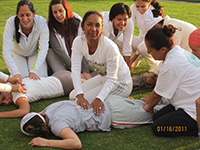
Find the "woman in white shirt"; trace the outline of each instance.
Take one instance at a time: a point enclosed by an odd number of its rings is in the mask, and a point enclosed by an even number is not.
[[[155,88],[150,95],[143,100],[147,103],[142,107],[147,111],[152,111],[153,107],[160,101],[161,97],[165,97],[169,100],[170,104],[165,107],[158,112],[153,116],[153,122],[152,129],[155,134],[159,136],[177,136],[190,135],[197,136],[198,130],[196,118],[196,114],[195,101],[200,95],[200,60],[189,52],[174,44],[173,35],[176,31],[177,28],[171,25],[166,25],[162,28],[154,28],[148,31],[145,37],[145,43],[149,52],[155,60],[162,60],[163,62],[160,68]]]
[[[49,32],[46,20],[42,17],[36,15],[33,5],[29,0],[21,0],[17,6],[17,12],[16,16],[11,17],[7,20],[3,36],[3,56],[7,65],[9,71],[12,76],[17,76],[21,82],[22,78],[29,77],[30,79],[37,80],[41,77],[47,77],[47,66],[45,61],[48,49],[49,36]]]
[[[123,3],[117,3],[112,6],[109,12],[101,12],[101,13],[103,17],[103,29],[102,31],[103,35],[104,35],[109,38],[116,43],[121,51],[122,55],[124,58],[127,64],[129,65],[130,58],[132,53],[132,39],[134,32],[133,27],[133,23],[131,19],[130,20],[131,15],[131,11],[129,6]]]
[[[118,48],[116,44],[108,38],[102,35],[103,24],[103,20],[102,16],[99,12],[95,11],[90,11],[85,14],[82,23],[82,28],[85,34],[76,38],[73,43],[72,50],[72,74],[73,82],[75,90],[70,93],[70,99],[77,99],[77,104],[85,109],[89,109],[89,104],[88,100],[94,100],[90,107],[93,107],[94,113],[99,116],[104,110],[103,102],[108,95],[108,94],[119,95],[124,97],[128,97],[131,92],[132,88],[132,81],[129,69],[121,54],[120,53]],[[89,63],[89,65],[96,69],[96,71],[100,74],[86,81],[81,85],[81,78],[80,74],[81,70],[81,61],[84,56]]]
[[[162,15],[164,16],[164,12],[161,5],[155,0],[134,0],[135,3],[130,6],[132,14],[131,18],[133,22],[134,26],[137,21],[137,26],[139,29],[139,36],[133,36],[133,40],[132,45],[133,51],[135,51],[135,56],[136,58],[132,58],[134,59],[130,62],[132,63],[134,62],[137,57],[136,56],[140,55],[140,48],[143,48],[143,46],[144,45],[140,46],[140,43],[144,41],[144,37],[147,32],[150,28],[147,28],[144,21],[144,16],[146,12],[151,10],[155,8],[160,10],[162,11]],[[144,57],[140,57],[143,58],[144,58],[147,63],[149,64],[150,68],[149,72],[153,72],[154,68],[157,66],[157,62],[153,59],[151,55],[147,54],[142,56]],[[134,66],[137,66],[140,60],[140,58],[139,58],[138,58],[135,63]]]

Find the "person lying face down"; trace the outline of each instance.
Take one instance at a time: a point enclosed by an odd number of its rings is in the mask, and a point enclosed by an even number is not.
[[[69,149],[80,149],[82,146],[82,144],[76,133],[86,131],[109,131],[111,130],[110,126],[121,129],[135,127],[140,125],[152,123],[152,115],[148,112],[143,109],[144,102],[140,100],[134,100],[120,96],[116,95],[109,95],[104,103],[103,101],[105,111],[102,115],[98,116],[93,113],[93,108],[89,108],[89,110],[85,110],[74,101],[67,100],[56,102],[46,107],[42,112],[38,113],[32,112],[23,117],[21,121],[21,131],[25,134],[29,136],[47,136],[51,132],[56,136],[61,137],[61,140],[50,140],[39,137],[34,138],[28,145],[35,146],[41,146],[62,148]],[[160,109],[167,104],[164,100],[160,100],[163,102],[158,104],[154,110],[155,111]]]
[[[30,107],[29,102],[33,102],[41,99],[45,99],[57,97],[65,95],[68,95],[69,93],[73,88],[72,80],[71,77],[71,73],[68,71],[63,71],[55,73],[53,75],[49,77],[45,77],[40,80],[35,81],[30,79],[24,79],[25,87],[27,89],[27,93],[26,94],[22,94],[19,92],[4,92],[0,93],[0,105],[8,105],[13,104],[13,103],[19,107],[18,109],[10,111],[4,112],[0,112],[0,118],[23,117],[21,116],[23,116],[30,112]]]

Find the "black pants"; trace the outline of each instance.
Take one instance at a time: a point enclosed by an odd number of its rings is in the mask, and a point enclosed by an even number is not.
[[[168,105],[156,113],[155,114],[153,118],[154,123],[152,125],[152,129],[155,134],[155,135],[162,136],[170,137],[171,136],[184,136],[188,135],[197,136],[198,134],[198,129],[197,122],[191,117],[182,109],[175,110],[174,106],[170,104]]]

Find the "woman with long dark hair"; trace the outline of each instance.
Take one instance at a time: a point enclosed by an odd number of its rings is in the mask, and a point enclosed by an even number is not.
[[[22,78],[29,77],[30,79],[37,80],[41,77],[47,77],[47,72],[46,57],[49,46],[48,41],[49,43],[49,30],[47,25],[47,21],[43,17],[36,15],[33,5],[29,0],[22,0],[18,2],[16,15],[11,17],[7,20],[3,36],[3,56],[9,71],[12,76],[17,76],[21,82]]]

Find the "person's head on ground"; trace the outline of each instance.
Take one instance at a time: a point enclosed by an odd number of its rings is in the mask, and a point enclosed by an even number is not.
[[[32,112],[30,113],[29,113],[22,118],[21,123],[21,131],[25,134],[29,136],[41,136],[45,137],[45,136],[49,135],[50,131],[49,127],[47,125],[47,121],[45,120],[47,117],[46,115],[46,117],[39,114],[39,113]]]
[[[134,0],[137,10],[141,13],[139,14],[144,14],[148,9],[151,4],[155,9],[160,9],[158,10],[162,11],[163,16],[164,16],[164,12],[161,5],[160,5],[158,1],[154,0]]]
[[[195,30],[190,34],[189,39],[189,45],[192,50],[192,54],[193,54],[200,59],[200,28],[199,28]]]
[[[22,0],[18,2],[17,7],[16,15],[15,20],[15,27],[16,35],[15,35],[17,43],[19,43],[20,37],[21,35],[19,31],[18,33],[19,28],[19,24],[20,24],[23,34],[24,32],[27,36],[28,35],[31,33],[34,22],[35,12],[34,7],[31,1],[27,0]]]
[[[174,43],[173,36],[177,29],[177,28],[173,27],[175,26],[170,25],[166,25],[162,28],[156,28],[156,27],[149,30],[145,36],[145,43],[147,47],[148,51],[148,53],[152,55],[152,57],[156,60],[165,60],[165,58],[168,52],[174,47]]]
[[[117,3],[113,5],[110,10],[109,15],[109,20],[112,21],[114,29],[115,30],[119,31],[123,31],[126,27],[128,25],[129,19],[131,16],[131,10],[129,6],[123,3]]]
[[[12,99],[12,94],[7,92],[0,92],[0,105],[8,105],[13,104],[13,99],[12,101],[13,97]]]
[[[82,29],[84,32],[87,39],[87,40],[91,41],[89,40],[95,41],[93,40],[98,40],[102,32],[103,24],[103,19],[101,14],[97,11],[95,11],[91,10],[91,11],[86,12],[84,16],[81,24],[82,28]]]

